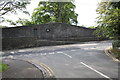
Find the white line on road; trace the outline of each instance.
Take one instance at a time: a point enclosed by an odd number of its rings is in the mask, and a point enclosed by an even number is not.
[[[53,52],[49,53],[47,54],[56,54]]]
[[[11,52],[9,53],[14,54],[16,52]]]
[[[59,53],[64,53],[62,52],[56,52]]]
[[[113,80],[111,78],[100,72],[93,68],[82,62],[80,63],[92,70],[104,77],[110,80]]]
[[[42,53],[41,56],[44,55],[46,55],[46,53]]]
[[[69,57],[70,58],[71,58],[73,57],[65,53],[61,53]]]
[[[25,52],[25,50],[20,50],[17,52]]]
[[[72,51],[77,51],[75,50],[69,50]]]

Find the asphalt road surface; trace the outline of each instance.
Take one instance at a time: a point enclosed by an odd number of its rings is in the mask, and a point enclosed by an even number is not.
[[[54,46],[49,46],[36,48],[24,49],[13,51],[4,52],[4,53],[6,57],[20,59],[32,61],[38,63],[43,63],[49,67],[54,73],[57,79],[58,78],[107,78],[109,79],[114,78],[118,78],[118,62],[113,61],[113,60],[104,53],[104,49],[112,45],[111,42],[112,41],[98,41],[94,42],[87,42],[75,44],[64,45]]]

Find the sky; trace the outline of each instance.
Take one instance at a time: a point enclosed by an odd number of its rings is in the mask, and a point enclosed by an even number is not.
[[[76,25],[81,26],[86,26],[84,27],[95,26],[96,24],[95,20],[96,22],[96,16],[97,18],[98,14],[96,14],[97,5],[99,1],[102,1],[100,0],[75,0],[74,5],[75,3],[76,7],[75,11],[78,15],[78,19],[76,20],[78,20],[78,24]],[[22,13],[20,13],[17,15],[13,14],[15,15],[9,14],[5,15],[4,17],[9,19],[15,21],[20,17],[21,18],[30,19],[30,16],[26,15]],[[31,4],[27,6],[27,9],[30,13],[31,15],[32,13],[35,7],[36,8],[38,4],[38,2],[41,0],[31,0]],[[12,26],[6,23],[4,23],[0,25],[8,26]]]
[[[75,3],[76,7],[75,12],[78,13],[78,25],[83,25],[87,27],[91,26],[95,26],[96,24],[95,20],[96,22],[96,18],[98,15],[97,16],[96,12],[98,1],[101,1],[99,0],[75,0]]]

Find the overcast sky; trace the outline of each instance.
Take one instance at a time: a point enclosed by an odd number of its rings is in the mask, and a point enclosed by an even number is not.
[[[96,25],[95,20],[97,19],[95,19],[98,15],[96,13],[97,5],[100,0],[75,0],[74,5],[75,3],[76,7],[75,12],[78,13],[78,26],[79,26],[83,25],[87,27],[91,26],[95,26]],[[12,15],[10,14],[6,16],[5,17],[9,19],[14,20],[14,21],[18,19],[18,17],[23,18],[30,19],[30,16],[26,15],[22,13],[19,13],[19,15]],[[34,8],[36,8],[38,4],[38,2],[41,0],[31,0],[31,4],[27,6],[27,10],[31,13],[30,14],[33,12]],[[9,26],[11,26],[5,23],[1,25]]]

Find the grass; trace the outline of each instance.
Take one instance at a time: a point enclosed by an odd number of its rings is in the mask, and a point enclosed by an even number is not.
[[[0,62],[0,72],[2,72],[6,70],[7,69],[7,65],[5,64],[1,64]]]
[[[116,58],[120,60],[120,49],[114,48],[116,49],[111,48],[110,50]]]

